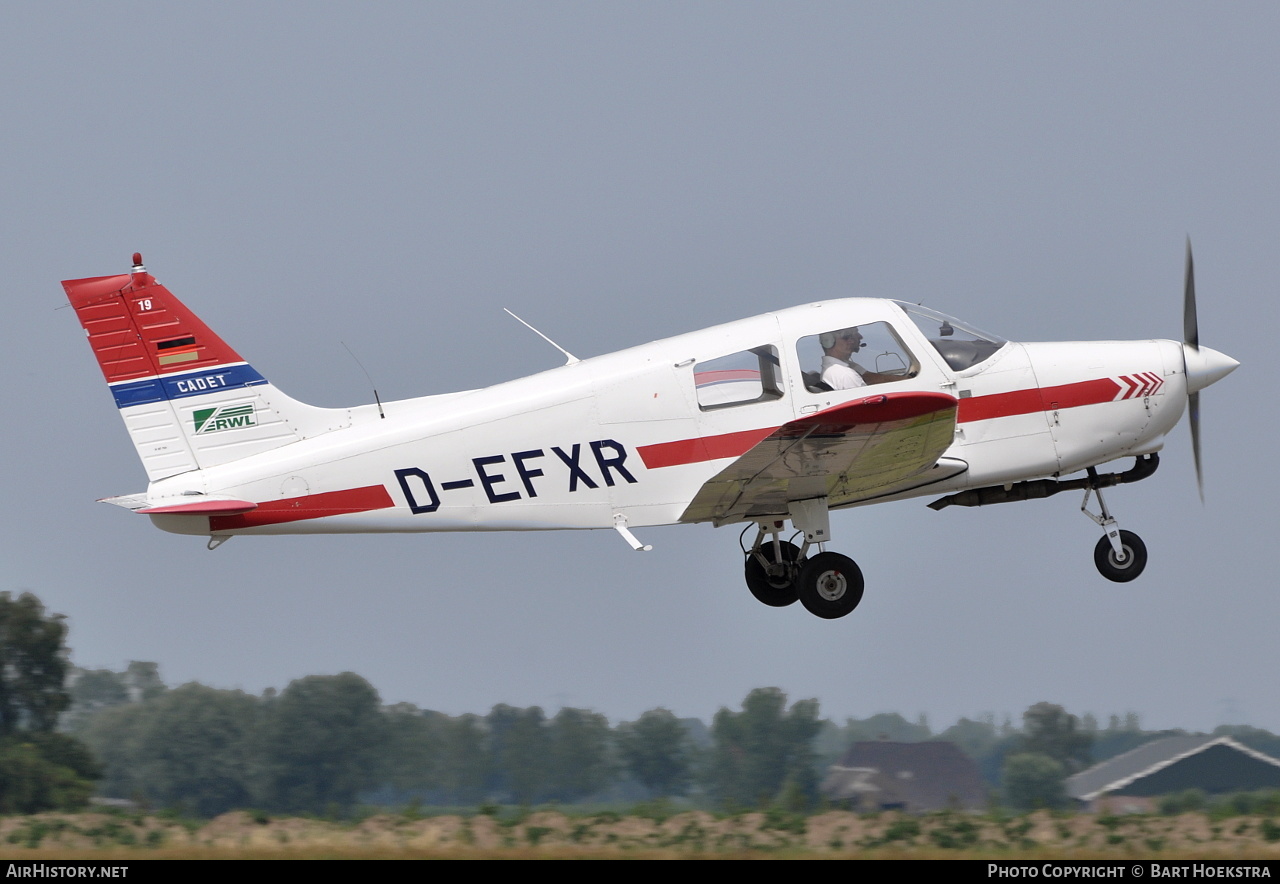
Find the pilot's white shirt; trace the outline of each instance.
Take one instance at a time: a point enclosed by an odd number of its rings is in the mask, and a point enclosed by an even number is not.
[[[822,362],[822,370],[821,377],[822,381],[834,390],[850,389],[867,385],[862,377],[849,363],[832,356],[824,355]]]

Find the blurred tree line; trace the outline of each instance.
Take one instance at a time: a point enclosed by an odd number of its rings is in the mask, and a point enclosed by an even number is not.
[[[818,700],[790,702],[778,687],[752,690],[737,710],[721,708],[709,726],[659,707],[613,727],[600,712],[566,707],[548,717],[540,707],[494,706],[487,715],[449,715],[403,703],[384,707],[375,688],[355,673],[309,676],[258,696],[192,683],[169,689],[154,663],[132,662],[123,671],[74,669],[68,662],[65,621],[29,594],[0,593],[0,814],[82,806],[93,793],[208,817],[237,807],[284,813],[345,813],[358,803],[447,806],[639,801],[660,798],[735,809],[771,806],[799,812],[816,806],[823,773],[853,742],[948,740],[974,759],[997,801],[1018,809],[1062,806],[1066,776],[1151,740],[1184,731],[1143,731],[1136,713],[1112,716],[1104,729],[1090,713],[1078,718],[1056,704],[1040,702],[1025,710],[1020,727],[991,715],[962,720],[936,734],[923,714],[912,722],[893,712],[837,723],[821,719]],[[1280,736],[1234,724],[1215,730],[1274,757],[1280,757]]]
[[[666,709],[654,709],[614,727],[599,712],[565,707],[549,718],[540,707],[496,706],[486,715],[451,716],[404,703],[383,707],[373,686],[355,673],[299,678],[279,693],[269,690],[259,697],[193,683],[169,690],[139,675],[155,674],[152,664],[132,663],[126,671],[78,670],[70,691],[74,701],[64,724],[102,763],[101,794],[159,807],[177,807],[203,817],[246,806],[281,813],[343,813],[358,803],[474,806],[483,803],[535,804],[679,797],[695,793],[727,805],[754,806],[786,793],[797,806],[808,806],[817,798],[818,768],[812,740],[821,727],[816,700],[787,705],[786,695],[776,688],[751,691],[738,712],[722,708],[710,729],[697,719],[680,719]]]
[[[817,700],[789,701],[777,687],[752,690],[737,710],[722,707],[709,726],[660,708],[614,726],[597,711],[565,707],[550,717],[539,707],[494,706],[488,713],[451,716],[407,703],[383,706],[375,688],[355,673],[303,678],[259,696],[192,683],[168,690],[153,664],[131,663],[125,671],[77,670],[62,724],[92,750],[102,767],[101,794],[206,816],[246,806],[279,813],[345,813],[357,804],[453,806],[563,804],[681,798],[700,805],[739,809],[772,805],[802,812],[819,804],[818,787],[825,771],[853,742],[948,740],[975,760],[996,802],[1017,809],[1065,806],[1064,778],[1092,764],[1176,731],[1143,732],[1137,715],[1112,716],[1104,729],[1091,714],[1079,718],[1054,703],[1037,703],[1025,711],[1020,726],[992,715],[962,720],[936,734],[922,715],[913,722],[893,712],[838,724],[820,718]],[[1218,729],[1261,751],[1280,757],[1280,738],[1260,729],[1229,725]]]

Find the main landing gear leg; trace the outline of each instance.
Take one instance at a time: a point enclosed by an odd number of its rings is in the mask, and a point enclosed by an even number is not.
[[[1104,537],[1100,539],[1094,550],[1095,565],[1103,577],[1115,582],[1128,582],[1138,577],[1144,571],[1147,561],[1147,551],[1144,543],[1137,534],[1120,528],[1106,506],[1095,469],[1090,466],[1088,470],[1089,484],[1085,490],[1081,511],[1103,529]],[[1094,493],[1098,497],[1099,513],[1095,514],[1088,510],[1089,499]]]
[[[793,526],[804,535],[804,545],[797,550],[793,543],[782,547],[776,533],[784,523],[762,524],[756,547],[763,547],[758,555],[752,555],[758,568],[763,562],[776,565],[786,559],[790,565],[788,599],[797,598],[809,612],[823,619],[836,619],[850,613],[861,601],[864,584],[861,571],[851,558],[823,550],[823,544],[830,539],[830,527],[828,498],[820,497],[789,502],[788,510]],[[766,532],[773,534],[772,544],[762,541]],[[748,562],[748,581],[750,586],[753,566]],[[809,550],[816,546],[819,551],[810,557]],[[753,588],[753,593],[763,601],[762,595]],[[791,549],[796,551],[794,558],[789,558]],[[770,556],[769,545],[776,549]]]
[[[746,555],[745,578],[748,588],[757,600],[771,607],[785,607],[797,601],[796,580],[805,561],[804,554],[808,547],[808,541],[802,549],[780,538],[780,531],[785,523],[778,521],[770,523],[760,523],[754,543]]]
[[[845,616],[857,607],[863,597],[864,581],[858,565],[847,556],[822,550],[822,543],[829,539],[829,503],[825,497],[791,502],[789,512],[794,527],[805,536],[802,547],[780,538],[785,521],[759,522],[756,537],[750,549],[746,550],[745,577],[748,587],[757,600],[772,607],[785,607],[798,600],[811,613],[823,619],[835,619]],[[809,551],[814,545],[820,551],[809,557]]]
[[[862,599],[864,584],[862,573],[856,563],[848,557],[834,552],[821,551],[809,559],[800,570],[796,585],[797,594],[802,605],[811,613],[823,619],[836,619],[846,615],[856,608]],[[822,497],[791,502],[788,507],[795,528],[804,532],[806,544],[817,543],[822,550],[822,544],[831,538],[828,499]]]

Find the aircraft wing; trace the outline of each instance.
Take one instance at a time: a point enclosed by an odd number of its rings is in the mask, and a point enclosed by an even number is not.
[[[935,465],[953,441],[958,401],[950,395],[931,392],[898,392],[866,397],[793,420],[769,433],[702,486],[680,519],[686,522],[710,521],[720,524],[771,515],[787,516],[789,502],[826,496],[832,508],[887,494],[958,473],[966,467],[962,462],[947,465],[945,475],[926,479],[920,475]]]

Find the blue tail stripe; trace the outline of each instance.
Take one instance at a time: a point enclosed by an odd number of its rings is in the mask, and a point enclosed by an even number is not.
[[[266,383],[266,379],[249,365],[243,364],[221,366],[184,373],[150,378],[110,385],[118,408],[133,406],[202,395],[230,388],[243,387]]]

